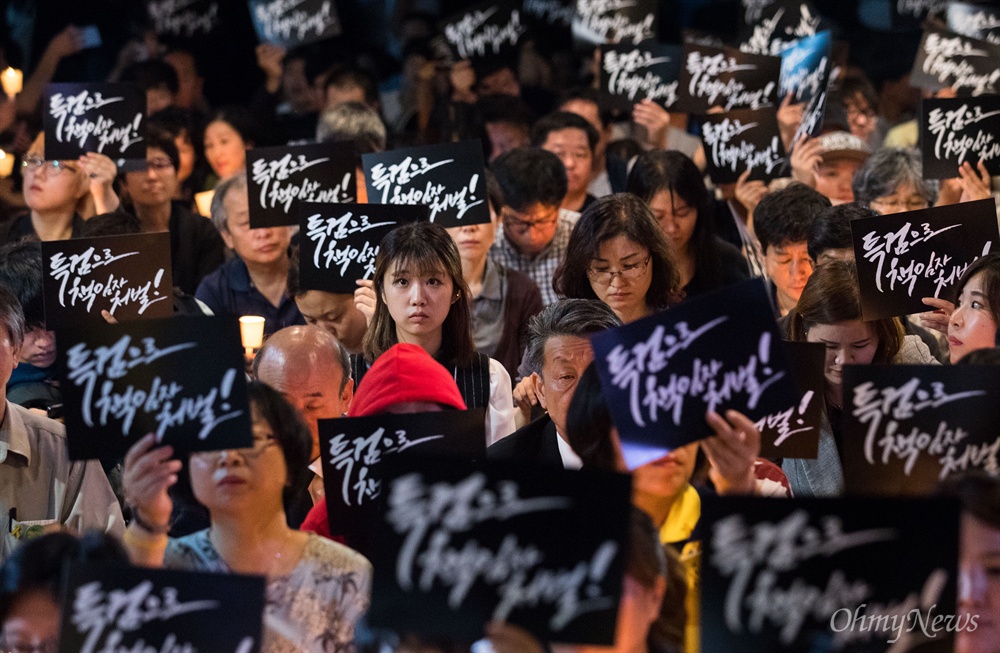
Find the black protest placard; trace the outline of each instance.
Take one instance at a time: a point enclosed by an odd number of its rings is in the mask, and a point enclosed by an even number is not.
[[[790,93],[794,104],[805,104],[802,119],[792,142],[797,142],[801,136],[818,136],[823,125],[830,76],[832,68],[830,31],[826,31],[798,40],[782,53],[781,71],[779,81],[779,97],[785,98]]]
[[[297,225],[299,221],[299,206],[305,203],[347,203],[356,201],[356,154],[350,143],[323,143],[280,147],[256,148],[247,151],[247,176],[249,200],[249,215],[251,228]]]
[[[522,17],[521,11],[512,0],[491,1],[489,0],[453,16],[444,23],[442,30],[445,39],[458,59],[466,59],[476,62],[499,59],[516,61],[518,44],[527,31],[527,26]]]
[[[978,258],[995,250],[1000,239],[994,198],[932,208],[922,210],[853,220],[851,227],[860,288],[863,319],[867,321],[927,311],[921,300],[925,297],[947,297],[968,266]]]
[[[357,287],[356,280],[373,278],[376,261],[382,239],[391,231],[404,224],[428,219],[429,211],[426,206],[366,204],[302,204],[301,209],[299,273],[302,290],[319,290],[332,293],[353,294]]]
[[[959,96],[975,96],[1000,93],[1000,46],[984,41],[941,30],[930,29],[924,32],[910,76],[910,83],[925,90],[936,91],[946,88],[954,89]]]
[[[106,310],[119,321],[147,318],[168,317],[173,314],[173,291],[171,267],[170,236],[167,232],[42,242],[44,303],[47,329],[68,327],[88,318],[103,321],[101,311]]]
[[[572,29],[573,36],[577,41],[590,45],[597,45],[609,43],[626,43],[637,44],[656,37],[657,30],[657,0],[631,0],[623,1],[593,0],[577,0]]]
[[[363,417],[320,420],[319,425],[322,467],[331,534],[343,536],[350,547],[369,556],[375,543],[370,536],[371,522],[378,510],[383,484],[383,462],[387,460],[403,461],[417,457],[423,460],[435,457],[443,462],[449,459],[472,461],[485,458],[485,410],[481,409],[405,414],[385,414]]]
[[[891,11],[891,24],[894,29],[918,29],[930,18],[938,20],[952,0],[891,0],[888,4]]]
[[[149,433],[156,434],[158,443],[170,444],[179,456],[187,452],[249,447],[252,443],[239,324],[234,317],[174,317],[115,326],[90,324],[57,329],[58,349],[69,454],[75,460],[120,458],[138,439]]]
[[[983,5],[976,5],[960,2],[949,2],[946,14],[947,26],[949,30],[958,34],[986,41],[995,45],[1000,45],[1000,9]]]
[[[681,63],[683,58],[683,49],[679,46],[660,44],[650,40],[638,45],[601,45],[600,86],[612,97],[616,98],[628,108],[645,98],[653,101],[668,109],[676,103]]]
[[[375,570],[372,601],[368,616],[372,626],[473,640],[481,636],[484,623],[503,620],[526,629],[543,641],[612,645],[624,570],[631,484],[627,475],[547,468],[544,473],[524,465],[492,463],[485,467],[456,462],[444,465],[414,464],[395,472],[383,482],[384,505],[378,513],[374,535],[379,544],[369,556]]]
[[[675,108],[686,113],[705,114],[713,107],[720,107],[726,112],[736,109],[748,109],[755,110],[777,105],[781,62],[781,57],[751,54],[727,47],[717,47],[687,43],[681,73],[678,92],[679,98]]]
[[[340,35],[342,30],[340,21],[333,0],[249,0],[249,7],[254,26],[260,41],[280,45],[288,49]]]
[[[706,411],[736,409],[754,421],[794,405],[798,398],[789,374],[767,291],[761,279],[754,279],[691,299],[672,309],[591,337],[602,390],[607,399],[630,469],[661,456],[666,452],[713,434],[705,419]]]
[[[800,39],[815,35],[829,26],[819,15],[812,3],[799,0],[780,0],[762,10],[758,19],[744,30],[739,49],[749,53],[778,56]]]
[[[529,29],[529,33],[535,38],[535,46],[542,52],[546,52],[570,49],[572,44],[572,26],[576,10],[575,0],[523,0],[521,6],[523,15]]]
[[[490,218],[485,179],[485,165],[480,141],[473,140],[399,149],[386,152],[362,155],[369,201],[382,204],[425,205],[429,207],[431,221],[447,228],[489,222]]]
[[[845,367],[843,382],[844,394],[843,435],[839,449],[844,468],[845,490],[850,493],[922,495],[932,493],[939,482],[950,476],[976,470],[996,475],[1000,470],[1000,402],[1000,378],[995,367],[983,366],[854,365]]]
[[[141,88],[132,84],[84,83],[50,84],[46,86],[43,103],[43,123],[45,138],[45,156],[46,160],[75,159],[90,151],[104,154],[115,160],[124,159],[145,159],[146,154],[143,136],[146,104],[146,96]]]
[[[146,7],[154,30],[158,36],[170,38],[203,38],[213,33],[220,24],[220,0],[147,0]]]
[[[786,159],[786,155],[780,136],[775,110],[758,110],[754,111],[733,111],[726,113],[705,115],[700,120],[703,141],[706,149],[707,172],[715,184],[734,183],[745,170],[752,170],[748,180],[769,180],[780,176]]]
[[[772,459],[785,458],[802,458],[813,459],[817,457],[819,437],[825,402],[825,347],[818,343],[783,341],[782,345],[789,365],[789,371],[798,393],[794,402],[783,409],[768,415],[756,422],[761,434],[761,457]]]
[[[256,653],[261,647],[265,584],[264,577],[144,568],[117,563],[104,562],[87,564],[76,562],[69,566],[62,591],[59,652],[94,653],[101,651],[204,651],[242,653]]]
[[[1000,114],[1000,96],[981,96],[974,98],[924,99],[921,106],[920,137],[924,179],[945,179],[959,176],[958,169],[966,161],[975,167],[981,160],[992,176],[1000,175]]]
[[[815,650],[866,652],[910,651],[916,643],[930,644],[919,651],[951,652],[955,630],[971,628],[969,614],[954,622],[959,535],[959,502],[949,498],[797,498],[778,501],[761,497],[727,497],[707,496],[702,498],[701,519],[705,536],[702,548],[700,579],[701,650],[755,653],[797,652]]]

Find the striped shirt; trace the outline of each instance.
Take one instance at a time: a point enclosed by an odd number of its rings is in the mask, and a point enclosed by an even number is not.
[[[547,247],[534,256],[523,255],[504,235],[502,222],[498,227],[495,240],[489,253],[492,260],[526,275],[537,284],[541,292],[543,305],[547,306],[554,303],[559,299],[552,286],[553,278],[556,270],[565,257],[571,232],[580,216],[577,212],[561,209],[559,213],[557,229],[553,238]]]

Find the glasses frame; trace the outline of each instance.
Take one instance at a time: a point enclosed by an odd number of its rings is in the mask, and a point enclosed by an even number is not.
[[[269,448],[274,444],[278,443],[279,439],[276,435],[272,435],[265,438],[254,438],[254,442],[253,446],[247,448],[243,448],[216,450],[209,451],[193,452],[192,455],[204,459],[215,457],[224,451],[237,453],[246,459],[253,460],[257,459]]]
[[[628,281],[637,279],[643,275],[651,262],[652,255],[650,252],[643,262],[628,265],[619,270],[597,270],[589,266],[587,272],[588,278],[593,282],[606,286],[610,285],[615,276],[619,276],[624,280]]]
[[[31,171],[33,175],[38,173],[41,169],[45,169],[47,176],[54,177],[61,175],[65,171],[78,172],[66,164],[59,160],[45,160],[40,157],[26,157],[22,160],[21,165],[23,171]]]
[[[506,228],[521,234],[527,233],[533,229],[538,229],[547,228],[557,224],[560,216],[558,209],[553,217],[541,220],[528,221],[515,217],[509,210],[502,213],[502,217]]]

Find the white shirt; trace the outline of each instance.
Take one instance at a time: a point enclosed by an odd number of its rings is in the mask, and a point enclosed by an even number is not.
[[[573,450],[565,439],[557,432],[557,443],[559,452],[564,469],[577,470],[582,469],[582,460]]]

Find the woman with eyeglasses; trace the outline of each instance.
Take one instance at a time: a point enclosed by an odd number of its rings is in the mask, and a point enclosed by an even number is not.
[[[597,299],[607,304],[624,323],[635,321],[676,304],[682,297],[678,269],[669,244],[646,203],[630,192],[602,197],[584,211],[570,237],[566,257],[556,273],[553,284],[557,293],[567,298]]]
[[[282,500],[300,474],[307,473],[312,444],[310,432],[294,408],[276,391],[257,381],[248,384],[254,442],[251,448],[191,454],[187,466],[194,495],[210,514],[210,528],[178,539],[167,539],[172,503],[167,489],[176,483],[183,466],[169,446],[157,447],[152,433],[136,443],[126,455],[123,480],[127,502],[132,506],[133,519],[123,539],[134,564],[197,571],[262,575],[267,579],[262,651],[347,650],[354,638],[354,624],[367,609],[370,593],[371,565],[362,555],[334,541],[288,528]]]
[[[115,163],[107,156],[97,153],[88,153],[75,160],[45,160],[44,133],[37,136],[22,160],[23,194],[29,213],[14,219],[0,228],[0,243],[18,241],[24,239],[47,241],[63,240],[77,236],[84,219],[96,214],[115,211],[120,204],[112,186],[117,170]]]

